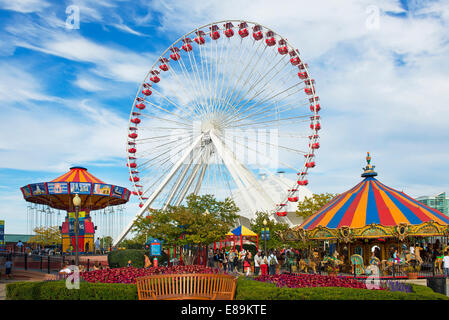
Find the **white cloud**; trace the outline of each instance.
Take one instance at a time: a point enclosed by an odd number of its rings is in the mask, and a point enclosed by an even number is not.
[[[105,89],[104,84],[100,83],[100,81],[90,76],[82,75],[78,75],[77,78],[74,83],[77,86],[87,91],[92,92],[104,91]]]
[[[0,65],[0,70],[3,70],[0,74],[0,101],[17,102],[23,102],[28,100],[45,101],[56,101],[60,100],[59,98],[50,96],[42,92],[43,90],[42,86],[38,80],[37,82],[33,75],[25,70],[9,63],[3,62]]]
[[[116,164],[125,157],[123,152],[125,148],[127,119],[123,118],[110,109],[96,102],[85,99],[77,100],[73,99],[53,98],[46,95],[36,87],[32,88],[33,95],[29,96],[14,92],[15,86],[11,85],[7,90],[12,90],[11,95],[2,101],[2,125],[0,129],[0,167],[24,170],[64,171],[71,165],[78,163],[94,163],[98,161],[102,163]],[[22,71],[16,71],[14,75],[24,75],[28,78],[21,78],[16,81],[27,80],[32,84],[37,82],[33,76]],[[39,99],[39,103],[32,102]],[[13,132],[20,133],[13,136]]]
[[[22,47],[65,58],[74,61],[91,63],[95,65],[92,71],[100,76],[123,82],[137,82],[142,80],[147,72],[151,62],[151,57],[148,55],[140,55],[123,48],[113,48],[98,44],[85,38],[78,36],[72,36],[65,34],[57,34],[49,39],[41,39],[38,43],[37,39],[33,39],[35,43],[17,41],[16,45]]]
[[[112,24],[112,26],[124,32],[139,36],[146,36],[146,35],[131,28],[124,24]]]
[[[22,13],[40,12],[45,9],[49,7],[50,5],[47,1],[39,0],[13,0],[15,1],[7,0],[0,0],[0,7],[1,9],[10,10]]]

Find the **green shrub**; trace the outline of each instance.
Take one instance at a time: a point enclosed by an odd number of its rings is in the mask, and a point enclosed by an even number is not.
[[[19,282],[8,284],[7,289],[6,296],[8,300],[137,300],[137,289],[135,284],[112,284],[96,283],[80,282],[80,290],[74,289],[67,289],[64,281],[48,281],[46,282]]]
[[[274,284],[245,279],[243,276],[238,280],[235,299],[238,300],[449,300],[447,296],[433,292],[433,290],[425,286],[412,285],[414,293],[395,292],[386,291],[332,287],[298,288],[293,289],[289,288],[278,288]],[[65,281],[50,281],[46,282],[18,282],[7,284],[6,289],[6,298],[9,300],[138,300],[136,284],[111,284],[80,282],[80,290],[74,289],[68,290],[65,285]]]
[[[112,251],[108,253],[108,261],[109,267],[113,268],[117,268],[126,267],[129,260],[131,260],[133,267],[140,268],[144,267],[144,256],[146,252],[148,256],[149,255],[148,251],[135,249],[127,249],[123,250]],[[158,264],[162,265],[167,262],[167,254],[163,251],[159,257],[158,255]],[[152,262],[154,257],[149,256]]]
[[[236,299],[239,300],[448,300],[449,297],[436,293],[431,289],[425,286],[416,285],[412,285],[414,293],[395,292],[380,290],[356,289],[351,288],[329,287],[295,288],[280,288],[271,283],[266,283],[253,280],[249,280],[244,278],[239,278],[236,291]]]

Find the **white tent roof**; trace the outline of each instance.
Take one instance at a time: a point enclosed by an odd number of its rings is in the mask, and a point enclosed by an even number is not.
[[[301,186],[297,186],[296,185],[296,181],[289,179],[282,174],[278,175],[273,174],[267,177],[263,176],[257,180],[261,186],[272,199],[275,203],[279,203],[285,199],[288,190],[296,186],[298,190],[299,201],[303,201],[305,197],[312,197],[312,193],[308,188]],[[248,219],[252,219],[255,217],[255,213],[251,210],[249,205],[247,204],[239,190],[235,190],[233,193],[233,199],[240,210],[239,215]],[[296,216],[297,202],[288,202],[286,208],[288,219],[295,225],[301,224],[302,219]],[[271,211],[275,208],[269,207],[263,207],[262,211]]]

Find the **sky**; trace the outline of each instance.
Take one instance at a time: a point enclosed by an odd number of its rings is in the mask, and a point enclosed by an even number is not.
[[[380,181],[415,197],[447,191],[449,154],[449,80],[449,1],[387,0],[362,0],[282,1],[273,6],[273,1],[171,1],[83,0],[61,1],[39,0],[0,0],[0,220],[6,220],[5,233],[26,233],[26,205],[19,188],[29,183],[49,181],[59,176],[75,165],[87,167],[91,173],[106,182],[131,188],[126,165],[127,126],[132,103],[141,82],[159,55],[178,38],[199,26],[226,19],[239,19],[258,22],[277,31],[297,47],[308,64],[320,97],[322,126],[315,167],[309,174],[309,189],[315,193],[342,193],[358,183],[365,163],[366,151],[370,152]],[[138,210],[137,201],[133,200],[126,207],[126,221],[130,220]]]

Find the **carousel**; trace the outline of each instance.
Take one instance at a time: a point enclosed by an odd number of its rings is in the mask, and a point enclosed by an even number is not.
[[[33,219],[33,227],[53,226],[56,223],[50,219],[44,219],[38,215],[39,211],[47,213],[56,210],[66,211],[67,213],[60,227],[62,238],[62,248],[63,252],[71,251],[71,247],[75,248],[75,208],[73,202],[73,198],[76,193],[81,198],[81,205],[79,209],[79,235],[78,242],[79,252],[92,252],[94,248],[94,237],[96,228],[92,221],[92,213],[116,206],[121,206],[128,202],[131,192],[126,188],[105,183],[88,172],[86,168],[80,167],[72,167],[68,172],[51,181],[29,184],[21,188],[24,199],[29,203],[35,205],[37,209]],[[117,221],[119,219],[110,219],[106,224],[100,223],[102,227]],[[109,211],[107,216],[112,216],[113,211]]]
[[[368,274],[365,269],[373,264],[379,266],[384,273],[392,272],[397,265],[399,270],[409,266],[422,265],[426,258],[422,249],[425,245],[439,248],[441,253],[445,250],[449,234],[449,218],[437,210],[420,203],[404,193],[388,187],[375,178],[377,175],[368,152],[366,159],[367,164],[362,175],[364,179],[353,188],[335,197],[326,205],[317,212],[305,220],[300,226],[283,233],[282,238],[286,241],[291,240],[316,241],[330,248],[329,253],[318,258],[316,252],[312,252],[310,259],[316,264],[330,259],[340,265],[349,267],[351,271],[360,274]]]

